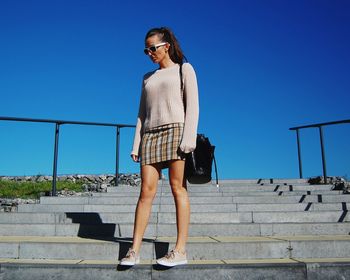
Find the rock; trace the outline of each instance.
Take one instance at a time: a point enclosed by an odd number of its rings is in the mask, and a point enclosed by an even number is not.
[[[37,175],[35,179],[36,182],[44,182],[45,180],[44,176],[40,175]]]
[[[325,183],[324,178],[323,176],[319,176],[315,177],[309,178],[308,183],[312,185],[323,184]],[[347,181],[344,178],[336,176],[330,177],[327,176],[327,184],[334,184],[343,180],[343,181]]]
[[[13,199],[0,199],[0,212],[16,212],[17,210],[17,206],[20,204],[29,204],[38,203],[38,200],[32,199],[26,199],[17,198]]]
[[[111,185],[107,184],[101,184],[100,189],[101,192],[107,192],[108,185],[109,186]]]
[[[69,178],[66,176],[59,176],[57,179],[57,181],[65,181]]]
[[[331,184],[333,185],[332,190],[343,191],[344,194],[350,194],[350,182],[348,182],[345,178],[336,176],[332,177],[327,177],[327,184]],[[324,184],[324,177],[322,176],[318,176],[318,177],[309,178],[308,183],[312,185],[320,184]]]
[[[316,177],[310,178],[309,177],[308,182],[309,184],[314,185],[321,184],[323,181],[323,177],[319,176]]]
[[[344,194],[350,194],[350,182],[348,182],[343,178],[336,177],[338,178],[334,179],[333,184],[334,185],[332,189],[333,190],[342,190]]]
[[[106,181],[106,183],[111,184],[115,182],[115,176],[107,176]]]

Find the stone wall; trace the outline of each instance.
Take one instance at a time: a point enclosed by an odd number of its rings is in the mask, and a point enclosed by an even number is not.
[[[111,186],[115,185],[115,175],[111,174],[93,175],[85,175],[78,174],[74,175],[63,175],[57,176],[57,181],[84,182],[82,183],[91,184],[106,185]],[[0,176],[0,180],[14,181],[19,182],[39,182],[52,181],[54,176],[39,175],[34,176]],[[118,179],[118,185],[140,186],[141,182],[140,174],[119,174]]]
[[[111,174],[93,175],[80,175],[62,175],[57,177],[57,181],[83,182],[83,192],[78,192],[67,190],[63,190],[57,191],[57,196],[61,197],[64,196],[90,196],[92,192],[106,192],[108,187],[115,186],[115,175]],[[27,199],[17,198],[13,199],[0,197],[0,212],[13,212],[17,211],[17,206],[20,204],[28,204],[39,203],[39,200],[33,199]],[[0,181],[2,180],[18,182],[52,182],[54,176],[35,175],[37,176],[0,176]],[[119,186],[123,185],[124,186],[138,187],[141,183],[141,179],[139,174],[119,174],[118,178],[118,182]]]

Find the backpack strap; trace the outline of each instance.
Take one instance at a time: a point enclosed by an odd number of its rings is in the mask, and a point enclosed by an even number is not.
[[[213,154],[214,164],[215,168],[216,178],[216,187],[219,188],[218,176],[217,167],[216,161],[214,153]]]
[[[180,87],[181,97],[183,102],[185,113],[186,111],[186,102],[184,96],[184,88],[183,73],[182,68],[183,64],[181,63],[179,67],[180,83]]]
[[[179,67],[180,83],[180,87],[181,95],[183,102],[185,110],[186,110],[186,105],[184,97],[184,87],[183,74],[182,69],[183,63],[181,63]],[[213,151],[213,156],[215,169],[216,177],[216,185],[218,189],[219,187],[218,176],[216,160],[215,157],[214,153]]]
[[[179,67],[180,81],[181,85],[180,86],[181,91],[183,92],[184,88],[183,76],[182,69],[183,64],[181,63]]]

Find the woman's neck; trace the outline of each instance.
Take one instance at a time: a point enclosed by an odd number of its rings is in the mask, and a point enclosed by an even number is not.
[[[170,67],[176,64],[169,58],[170,59],[164,59],[163,61],[159,62],[159,66],[161,70],[162,69]]]

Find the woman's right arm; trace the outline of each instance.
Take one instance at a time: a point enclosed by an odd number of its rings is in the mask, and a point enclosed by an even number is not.
[[[138,114],[136,126],[134,138],[133,147],[131,152],[131,156],[134,161],[138,161],[141,141],[143,132],[143,125],[145,117],[145,110],[144,91],[142,86],[142,91],[139,105],[139,109]]]

